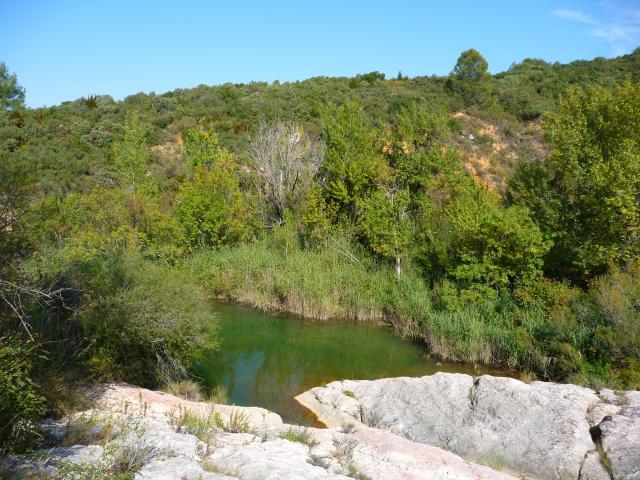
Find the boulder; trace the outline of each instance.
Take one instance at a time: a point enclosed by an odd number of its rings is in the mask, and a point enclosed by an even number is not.
[[[640,462],[634,454],[640,454],[638,425],[627,416],[617,421],[617,413],[636,411],[640,398],[632,391],[631,397],[621,400],[609,390],[599,397],[593,390],[577,386],[540,382],[529,384],[510,378],[488,376],[474,377],[462,374],[439,373],[421,378],[402,377],[370,381],[350,381],[333,382],[323,387],[315,388],[298,396],[297,400],[316,414],[320,421],[331,427],[350,423],[367,425],[388,430],[410,440],[446,449],[470,461],[541,479],[556,479],[600,478],[608,472],[608,461],[602,458],[592,436],[591,428],[610,418],[610,430],[602,426],[602,444],[606,452],[611,451],[610,461],[618,466],[619,478],[631,479]]]
[[[195,414],[205,414],[213,409],[221,415],[224,420],[228,420],[230,416],[241,413],[252,426],[260,426],[277,427],[282,425],[282,420],[280,416],[263,408],[255,407],[238,407],[207,402],[201,402],[186,400],[167,393],[154,391],[122,383],[120,384],[106,384],[98,387],[91,393],[92,401],[96,408],[127,414],[136,414],[148,418],[154,418],[167,421],[180,410],[187,410]]]

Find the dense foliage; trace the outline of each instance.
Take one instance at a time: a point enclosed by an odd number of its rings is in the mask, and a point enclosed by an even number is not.
[[[52,397],[46,385],[92,380],[124,380],[152,386],[183,376],[203,349],[215,347],[215,324],[206,296],[229,298],[318,318],[344,317],[386,322],[399,333],[422,340],[429,351],[443,358],[501,365],[544,379],[640,388],[640,182],[640,50],[623,57],[562,65],[528,59],[495,76],[488,73],[487,61],[474,49],[461,54],[450,76],[385,79],[378,71],[349,78],[314,78],[302,82],[204,86],[161,94],[136,94],[118,102],[107,96],[93,96],[42,109],[24,109],[22,89],[3,64],[0,73],[0,367],[3,385],[0,412],[6,438],[0,448],[24,448],[33,434],[30,423],[46,412],[59,412],[66,399]]]

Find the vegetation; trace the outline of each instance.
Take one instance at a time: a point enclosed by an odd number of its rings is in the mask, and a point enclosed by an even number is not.
[[[279,434],[281,438],[290,441],[304,444],[311,448],[315,446],[319,443],[314,437],[312,432],[306,427],[291,426]]]
[[[207,298],[223,297],[322,319],[341,317],[388,323],[400,334],[422,340],[430,352],[443,358],[509,366],[543,379],[628,388],[640,388],[640,203],[640,49],[623,57],[560,65],[529,58],[498,75],[489,75],[487,61],[474,49],[462,53],[449,77],[386,78],[377,71],[350,78],[314,78],[301,82],[206,86],[161,94],[135,94],[118,103],[107,96],[93,96],[42,109],[24,108],[24,91],[2,63],[0,70],[0,415],[2,451],[23,451],[37,435],[35,424],[42,415],[62,412],[71,401],[68,386],[82,381],[122,380],[197,395],[188,385],[190,368],[205,348],[217,347],[215,323]],[[219,428],[244,432],[247,423],[238,418]]]

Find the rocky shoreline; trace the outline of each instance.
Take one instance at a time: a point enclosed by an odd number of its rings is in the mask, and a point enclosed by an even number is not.
[[[31,455],[5,458],[0,476],[15,478],[103,479],[119,473],[118,478],[196,480],[333,480],[354,478],[361,480],[438,480],[442,479],[507,480],[523,479],[640,480],[640,392],[594,391],[576,386],[536,382],[528,385],[509,378],[441,373],[421,378],[392,378],[373,381],[339,381],[303,393],[296,399],[315,413],[328,428],[320,429],[285,424],[278,414],[256,407],[238,407],[185,400],[175,396],[123,384],[103,386],[92,394],[91,409],[45,425],[54,446]]]
[[[370,381],[337,381],[298,395],[297,400],[316,414],[319,419],[329,427],[351,423],[386,430],[415,442],[427,444],[448,450],[470,461],[492,466],[515,475],[544,480],[566,479],[577,480],[640,480],[640,392],[634,391],[617,393],[610,390],[595,391],[574,385],[537,382],[527,384],[511,378],[487,376],[474,377],[462,374],[440,373],[420,378],[393,378]]]

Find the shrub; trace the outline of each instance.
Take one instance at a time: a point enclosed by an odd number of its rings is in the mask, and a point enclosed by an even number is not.
[[[197,382],[190,380],[182,380],[178,381],[173,381],[167,384],[163,389],[166,392],[184,399],[194,401],[202,401],[203,397],[199,384]]]
[[[19,452],[25,450],[38,435],[36,422],[46,411],[45,399],[38,393],[38,386],[32,378],[32,357],[35,353],[33,345],[25,345],[16,337],[0,337],[0,455],[10,452]]]
[[[279,437],[292,442],[302,443],[309,447],[315,447],[319,442],[315,439],[313,435],[309,429],[305,427],[295,427],[291,426],[286,430],[280,433]]]
[[[143,259],[137,252],[127,251],[121,253],[77,255],[61,250],[53,253],[33,269],[42,269],[46,274],[45,278],[60,277],[64,283],[72,288],[65,303],[73,310],[58,312],[65,322],[61,332],[54,334],[73,337],[75,346],[70,353],[75,353],[92,378],[99,381],[123,380],[152,388],[167,382],[167,378],[180,378],[206,348],[216,348],[216,323],[215,316],[203,293],[182,270]]]

